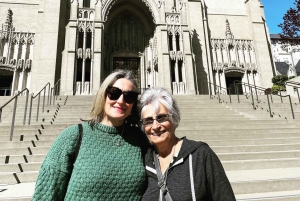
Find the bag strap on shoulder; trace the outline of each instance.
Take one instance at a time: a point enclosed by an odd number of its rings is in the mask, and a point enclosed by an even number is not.
[[[158,159],[156,155],[155,151],[153,151],[153,157],[156,170],[158,179],[158,185],[161,191],[163,196],[165,197],[166,201],[172,201],[172,199],[170,195],[169,191],[166,185],[167,176],[168,168],[166,171],[166,175],[162,175],[162,174],[159,163]]]
[[[82,124],[78,124],[78,130],[79,130],[76,142],[75,150],[73,156],[73,164],[74,164],[76,160],[80,149],[82,138],[83,131],[83,127]]]

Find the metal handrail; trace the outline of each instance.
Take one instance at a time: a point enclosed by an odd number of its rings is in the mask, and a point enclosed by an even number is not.
[[[237,93],[237,89],[235,83],[238,82],[242,83],[243,86],[244,84],[244,89],[246,89],[246,84],[249,88],[249,92],[250,90],[252,95],[253,93],[252,88],[254,88],[255,89],[256,99],[259,104],[260,101],[258,99],[258,95],[257,90],[259,90],[265,92],[265,90],[268,88],[265,88],[251,84],[243,82],[239,80],[235,80],[234,83],[235,90]],[[270,95],[272,103],[273,102],[271,93]]]
[[[225,89],[227,93],[227,89],[229,93],[228,93],[230,101],[231,104],[233,102],[231,100],[230,87],[229,88],[225,88],[215,84],[215,83],[208,82],[209,85],[213,85],[216,87],[214,88],[218,87],[219,89],[218,93],[219,91],[218,95],[219,103],[221,103],[220,96],[221,89]],[[211,94],[210,92],[210,99],[212,95]],[[215,91],[216,94],[216,89],[213,91]]]
[[[53,105],[55,104],[55,100],[57,100],[57,96],[60,94],[58,93],[58,94],[56,93],[59,92],[59,86],[61,79],[59,79],[51,89],[50,96],[50,106],[52,103],[52,93],[53,95]]]
[[[23,125],[25,125],[26,119],[27,110],[28,98],[29,90],[26,88],[24,89],[20,92],[17,94],[3,105],[3,106],[0,107],[0,122],[2,121],[1,116],[2,116],[2,112],[3,108],[7,105],[12,101],[14,100],[14,104],[12,120],[11,126],[10,137],[10,141],[12,141],[14,128],[15,120],[16,110],[17,106],[17,102],[18,96],[24,92],[24,91],[28,92],[26,94],[26,99],[24,112]]]
[[[280,96],[281,98],[281,102],[283,103],[282,97],[289,97],[289,99],[291,110],[292,116],[294,120],[295,118],[293,109],[290,95],[283,95],[282,96],[281,91],[279,91],[280,93],[280,95],[276,94],[273,94],[274,95]],[[247,85],[252,89],[255,86],[253,85],[239,81],[239,80],[234,81],[236,82],[240,82],[237,84],[242,84]],[[274,117],[273,116],[271,113],[271,108],[269,100],[269,94],[265,93],[267,96],[269,109],[270,115],[270,117]],[[255,108],[256,109],[254,105],[253,94],[252,95],[252,90],[251,90],[252,100],[253,108]],[[260,90],[264,90],[267,88],[259,87],[255,87],[258,88]],[[272,97],[272,96],[271,94],[271,99]],[[272,102],[273,104],[273,99]]]
[[[297,89],[297,94],[299,102],[300,103],[299,89],[298,91],[299,87],[300,89],[300,84],[299,82],[290,81],[286,81],[286,83],[285,84],[289,86],[292,86],[294,89],[294,91],[296,87]],[[293,86],[295,85],[299,85],[299,86]]]
[[[246,84],[248,86],[251,92],[252,102],[253,109],[256,110],[256,108],[254,102],[253,93],[252,89],[253,85],[247,84],[249,83],[242,82],[239,80],[235,80],[234,83],[235,91],[237,95],[238,99],[238,103],[240,103],[239,94],[237,90],[239,88],[235,86],[240,85],[244,85],[244,88],[246,88]],[[268,104],[271,118],[272,117],[274,116],[271,113],[271,109],[269,101],[269,97],[268,97],[269,95],[267,94]],[[260,89],[255,86],[257,99],[257,102],[259,102],[257,94],[257,89],[265,91],[264,90],[266,89]]]
[[[48,84],[48,100],[47,105],[49,105],[49,101],[50,95],[49,96],[50,90],[50,82],[48,82],[34,97],[34,94],[31,94],[31,99],[30,106],[29,115],[28,124],[29,126],[31,121],[32,105],[33,99],[37,97],[38,95],[38,102],[37,111],[36,122],[38,122],[39,111],[40,101],[40,95],[42,91],[44,91],[43,104],[43,108],[42,112],[44,112],[45,100],[45,96],[46,90],[45,90]]]

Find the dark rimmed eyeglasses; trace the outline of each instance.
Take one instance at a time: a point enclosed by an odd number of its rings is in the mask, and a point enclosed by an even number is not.
[[[107,95],[110,100],[118,100],[121,95],[123,94],[123,98],[126,103],[131,104],[137,101],[138,95],[138,93],[133,91],[123,91],[120,89],[116,87],[110,86],[108,86],[106,90]]]
[[[145,126],[151,126],[154,122],[155,119],[158,123],[162,123],[170,120],[170,116],[173,114],[160,114],[155,117],[156,118],[149,117],[141,119],[142,124]]]

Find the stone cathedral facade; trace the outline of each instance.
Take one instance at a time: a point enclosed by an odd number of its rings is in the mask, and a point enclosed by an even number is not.
[[[271,87],[271,79],[274,75],[274,67],[270,49],[269,36],[265,19],[263,6],[260,0],[26,0],[5,0],[0,3],[0,22],[2,26],[0,32],[0,95],[11,95],[27,87],[34,94],[49,82],[53,87],[57,82],[60,87],[60,95],[86,95],[95,94],[105,77],[114,70],[118,68],[130,69],[134,71],[141,92],[147,88],[159,86],[167,88],[174,94],[201,94],[214,93],[221,88],[222,93],[228,93],[227,87],[232,87],[235,80],[263,87]],[[246,94],[248,89],[243,89]]]

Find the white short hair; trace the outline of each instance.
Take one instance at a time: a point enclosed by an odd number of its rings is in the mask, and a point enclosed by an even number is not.
[[[159,107],[159,103],[163,105],[168,111],[171,115],[172,113],[170,120],[172,124],[177,128],[180,122],[180,111],[178,106],[177,103],[168,90],[164,88],[159,87],[157,88],[150,88],[145,91],[141,96],[139,105],[141,117],[145,107],[146,106],[150,104],[154,106],[155,111],[158,111]]]

